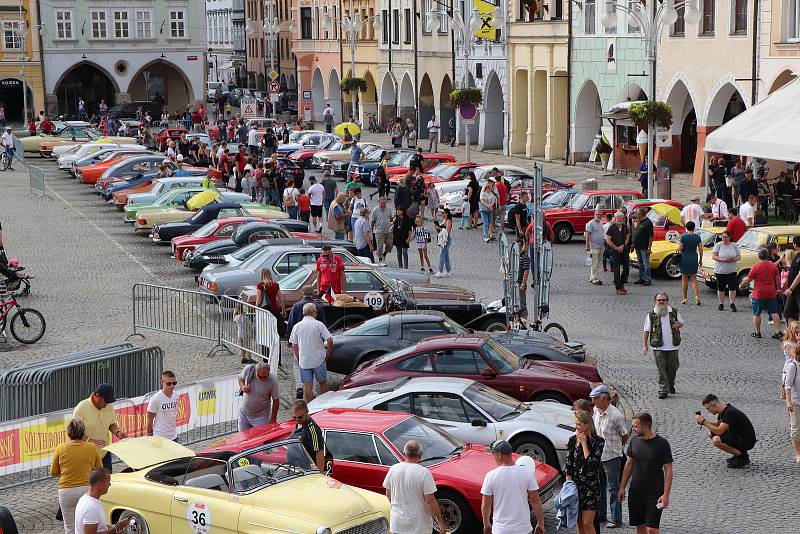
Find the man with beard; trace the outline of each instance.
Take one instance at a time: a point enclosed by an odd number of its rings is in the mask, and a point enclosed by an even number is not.
[[[655,306],[646,316],[643,331],[643,343],[642,352],[646,355],[652,346],[659,376],[658,380],[659,388],[658,399],[666,399],[670,393],[675,394],[675,379],[677,370],[679,366],[678,351],[681,340],[680,330],[684,325],[683,319],[679,313],[668,305],[668,296],[662,292],[655,294]]]

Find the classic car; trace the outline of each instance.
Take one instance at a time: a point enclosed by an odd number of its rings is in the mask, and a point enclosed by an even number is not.
[[[268,530],[309,534],[363,532],[388,534],[389,504],[385,497],[359,488],[343,485],[320,473],[298,439],[288,439],[244,448],[238,453],[223,451],[197,454],[189,448],[160,437],[149,436],[122,440],[104,448],[126,464],[122,472],[113,474],[110,488],[101,500],[108,524],[128,518],[135,520],[128,532],[149,533],[195,533],[224,532],[232,534],[259,534]],[[309,500],[315,504],[312,508],[302,502]]]
[[[177,164],[157,155],[143,155],[141,156],[132,156],[120,161],[106,169],[95,182],[96,189],[100,190],[106,187],[110,182],[126,180],[142,175],[158,172],[162,164],[168,164],[170,172],[177,172],[179,169]],[[211,176],[214,180],[219,181],[221,177],[221,171],[211,168],[184,166],[180,169],[185,172],[187,176]]]
[[[178,261],[182,261],[186,255],[200,245],[219,240],[230,240],[235,243],[248,244],[257,240],[282,238],[287,239],[297,239],[301,242],[313,242],[325,240],[323,236],[317,233],[297,232],[291,232],[284,226],[274,221],[252,217],[246,218],[235,218],[219,219],[216,227],[210,227],[211,222],[197,230],[189,235],[181,226],[187,223],[169,223],[158,227],[157,232],[162,240],[171,240],[172,244],[173,255]],[[174,234],[172,238],[168,238],[170,234]]]
[[[487,313],[485,306],[476,299],[472,291],[453,286],[422,283],[407,279],[415,275],[425,277],[424,273],[412,273],[404,269],[395,270],[361,264],[346,265],[346,280],[345,293],[355,298],[355,304],[342,306],[338,303],[324,304],[326,311],[326,322],[330,329],[337,329],[357,324],[387,312],[411,309],[443,311],[450,318],[468,328],[485,331],[503,331],[507,330],[504,313]],[[280,285],[287,307],[301,299],[303,286],[317,287],[317,274],[315,265],[303,265],[280,281]],[[241,299],[251,303],[255,302],[255,287],[246,286],[239,294]]]
[[[235,232],[232,238],[209,243],[198,248],[185,256],[184,266],[209,272],[226,267],[237,267],[249,258],[266,247],[308,245],[318,248],[327,245],[345,250],[358,259],[364,261],[369,259],[356,257],[357,249],[351,241],[332,239],[324,239],[308,240],[296,237],[284,238],[260,238],[252,242],[251,236],[243,232]],[[285,219],[277,222],[282,223],[292,219]]]
[[[310,411],[339,408],[372,410],[413,414],[433,424],[462,441],[477,445],[491,445],[495,440],[503,439],[511,443],[515,453],[528,455],[557,469],[563,469],[567,451],[567,442],[574,433],[574,414],[570,406],[552,402],[521,402],[484,384],[469,379],[430,377],[403,377],[387,383],[324,393],[309,403]]]
[[[597,385],[574,373],[551,365],[547,362],[522,359],[486,334],[451,334],[427,338],[412,346],[364,363],[342,381],[340,390],[392,381],[402,377],[454,377],[474,380],[504,393],[520,401],[555,401],[569,405],[581,398],[587,399],[592,388]]]
[[[680,211],[683,207],[682,203],[674,200],[656,199],[632,199],[624,203],[622,211],[625,213],[632,230],[638,225],[638,220],[634,220],[634,212],[640,208],[645,208],[647,211],[647,216],[653,224],[654,236],[653,241],[665,240],[668,236],[672,236],[685,232],[685,228],[680,224],[673,224],[667,217],[651,210],[652,206],[658,204],[666,204],[674,207]]]
[[[604,214],[612,214],[620,209],[627,200],[642,198],[641,192],[625,190],[586,190],[575,196],[568,205],[562,208],[553,208],[544,212],[545,221],[552,226],[555,236],[555,240],[559,243],[569,242],[574,234],[583,234],[586,225],[594,216],[595,210],[599,208]]]
[[[374,170],[380,160],[381,155],[385,150],[389,159],[399,150],[395,149],[390,149],[386,150],[381,147],[369,151],[365,150],[360,165],[365,165]],[[349,157],[344,160],[332,160],[327,166],[335,177],[344,178],[348,178],[351,161]],[[367,179],[372,172],[365,172]]]
[[[172,189],[196,186],[202,182],[202,177],[168,177],[154,180],[151,186],[144,191],[138,192],[128,191],[126,201],[122,203],[122,198],[115,195],[111,195],[116,199],[118,199],[120,204],[132,204],[136,203],[141,204],[150,204],[166,192]]]
[[[420,463],[432,473],[437,490],[435,495],[449,534],[472,534],[481,523],[481,488],[485,475],[496,466],[491,454],[484,447],[466,444],[441,429],[407,413],[382,412],[367,410],[332,409],[314,412],[312,416],[323,432],[326,448],[330,456],[330,476],[345,485],[358,487],[377,493],[384,493],[383,481],[390,467],[404,460],[403,451],[406,442],[412,439],[421,442],[423,453]],[[287,422],[255,428],[236,435],[208,450],[206,454],[219,454],[225,451],[238,451],[266,443],[280,443],[292,434],[294,421]],[[536,461],[534,473],[542,502],[549,501],[561,479],[558,470]]]
[[[315,147],[299,149],[289,154],[288,158],[302,168],[318,168],[320,167],[315,167],[314,160],[315,155],[322,152],[330,153],[349,152],[351,145],[349,144],[344,144],[341,140],[337,140],[326,147]]]
[[[109,148],[120,148],[130,150],[145,150],[141,145],[128,144],[124,145],[111,142],[92,142],[70,147],[58,156],[57,161],[57,167],[62,170],[68,170],[72,168],[72,164],[85,156],[99,153]]]
[[[301,137],[295,142],[291,142],[278,146],[276,152],[279,154],[288,155],[298,150],[314,148],[325,149],[332,145],[339,140],[339,136],[334,134],[320,133],[307,133]]]
[[[122,156],[82,168],[76,168],[76,176],[82,183],[91,184],[95,184],[100,180],[104,178],[138,174],[147,174],[151,172],[157,172],[161,164],[169,160],[162,155],[149,153],[147,154],[139,154],[127,156]]]
[[[741,257],[737,265],[737,285],[741,284],[752,266],[758,262],[758,251],[772,243],[776,243],[781,252],[791,245],[793,237],[800,234],[800,225],[791,225],[789,226],[768,226],[751,228],[747,230],[737,242]],[[702,278],[709,288],[716,289],[716,278],[714,274],[715,263],[710,254],[704,254],[702,263],[698,271],[698,278]]]
[[[292,179],[298,189],[302,186],[305,176],[305,172],[302,167],[287,157],[283,156],[277,157],[277,161],[282,168],[282,172],[285,180]]]
[[[91,141],[95,142],[101,139],[120,144],[137,144],[137,138],[129,136],[104,136],[95,130],[88,128],[74,127],[68,127],[58,133],[58,138],[49,139],[45,139],[40,142],[39,152],[41,156],[47,157],[52,155],[54,147],[59,146],[82,144]]]
[[[93,165],[104,163],[106,168],[111,165],[111,161],[116,160],[117,163],[120,158],[124,158],[137,155],[153,154],[155,153],[143,147],[127,149],[122,149],[115,146],[109,146],[91,155],[85,156],[72,163],[69,170],[70,174],[74,177],[78,177],[77,170],[80,169],[82,170]],[[102,174],[99,171],[97,175]]]
[[[114,205],[119,209],[123,208],[125,204],[119,205],[114,199],[114,195],[119,193],[127,204],[127,194],[136,194],[140,192],[147,192],[151,187],[158,173],[151,173],[120,182],[113,182],[100,192],[101,197],[110,203]]]
[[[349,165],[346,176],[350,177],[354,180],[366,185],[371,185],[374,172],[380,164],[380,152],[372,152],[368,158],[363,159],[360,163]],[[405,165],[414,153],[414,149],[391,149],[387,151],[387,169],[401,165]]]
[[[423,173],[423,178],[426,183],[440,183],[466,179],[465,174],[480,166],[478,163],[470,162],[443,162]],[[389,181],[395,184],[402,178],[398,176],[392,176]]]
[[[337,332],[334,336],[334,348],[327,363],[328,370],[343,374],[350,374],[362,363],[396,350],[410,346],[427,337],[446,334],[467,334],[471,332],[450,319],[442,312],[409,310],[393,312],[370,319],[355,327]],[[490,335],[520,357],[528,359],[556,362],[557,366],[573,371],[591,381],[602,382],[596,367],[580,363],[586,358],[581,343],[574,349],[542,332],[530,330],[515,332],[497,332]]]
[[[186,210],[186,202],[194,196],[205,191],[215,191],[213,190],[204,188],[198,184],[180,188],[170,189],[165,192],[150,204],[129,202],[124,209],[125,221],[129,223],[133,223],[146,212],[154,210],[159,210],[171,207],[178,207]],[[250,196],[243,193],[239,193],[229,190],[218,190],[221,202],[232,202],[245,203],[250,200]]]
[[[184,128],[165,128],[158,133],[156,140],[158,150],[165,152],[167,148],[167,144],[169,140],[173,140],[177,144],[183,134],[187,134],[190,132]]]
[[[316,152],[313,156],[311,166],[315,168],[322,168],[337,162],[345,162],[349,165],[352,145],[343,145],[340,149],[325,150]],[[365,143],[359,142],[365,158],[375,152],[379,155],[383,149],[380,145],[372,143]]]
[[[72,140],[73,134],[82,134],[83,130],[87,129],[91,127],[90,123],[83,121],[63,121],[55,123],[55,129],[54,133],[48,134],[43,133],[37,128],[40,133],[20,138],[25,152],[39,152],[41,143],[46,140],[55,139],[59,140],[64,139]],[[64,135],[61,135],[62,131]]]
[[[680,264],[676,255],[677,251],[679,233],[659,241],[654,241],[651,248],[650,261],[651,273],[659,272],[668,278],[677,279],[681,277]],[[708,249],[706,253],[711,255],[711,250],[716,242],[720,240],[725,227],[704,227],[694,232],[700,236],[703,247]],[[636,252],[632,249],[630,257],[630,266],[639,270],[639,264]]]
[[[212,202],[193,213],[177,208],[171,208],[156,210],[150,210],[140,215],[134,224],[134,230],[152,236],[148,230],[160,224],[183,221],[189,218],[201,225],[215,218],[222,218],[234,216],[251,216],[265,218],[269,220],[287,218],[287,214],[272,206],[258,204],[224,203]]]

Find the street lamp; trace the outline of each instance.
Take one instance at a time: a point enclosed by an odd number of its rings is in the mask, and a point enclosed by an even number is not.
[[[381,16],[377,15],[371,17],[361,18],[360,14],[354,13],[353,0],[350,0],[350,14],[341,18],[341,20],[327,14],[323,15],[322,24],[322,29],[326,31],[333,26],[338,25],[346,36],[350,53],[351,71],[351,77],[355,79],[355,55],[356,49],[359,39],[359,34],[367,24],[372,23],[374,30],[376,34],[380,33],[382,26]],[[352,115],[354,119],[357,117],[356,102],[355,94],[351,92],[352,106]]]
[[[627,18],[630,25],[638,25],[639,31],[645,43],[649,78],[651,82],[651,89],[648,93],[648,102],[655,102],[655,63],[660,33],[664,26],[671,26],[678,18],[677,8],[685,7],[684,19],[686,23],[693,25],[699,22],[701,14],[697,6],[697,0],[688,0],[676,2],[672,0],[665,0],[656,8],[656,2],[650,2],[647,7],[649,13],[644,12],[645,7],[639,2],[634,3],[632,7],[622,3],[618,3],[613,0],[606,0],[604,11],[601,17],[601,24],[607,29],[615,28],[617,21],[617,9],[627,14]],[[655,193],[652,174],[654,150],[654,125],[651,120],[648,125],[648,153],[647,157],[648,197],[653,198]]]
[[[461,87],[465,89],[469,87],[469,62],[476,41],[475,32],[479,30],[483,23],[480,15],[477,9],[473,9],[469,18],[466,22],[459,12],[454,12],[452,16],[446,12],[431,10],[426,15],[431,26],[431,32],[436,32],[440,30],[440,16],[446,17],[449,27],[453,31],[456,54],[463,58],[464,64]],[[465,122],[465,151],[466,161],[470,161],[470,123]],[[501,27],[504,23],[503,9],[499,5],[494,12],[494,28]],[[493,44],[486,40],[485,45],[487,51]]]
[[[295,33],[297,28],[294,20],[289,20],[280,22],[278,18],[274,13],[274,1],[265,0],[264,5],[265,19],[262,27],[257,21],[252,20],[248,20],[245,26],[246,37],[253,38],[258,37],[259,31],[263,32],[266,43],[267,50],[270,63],[270,73],[275,71],[275,61],[274,56],[277,40],[281,32],[287,31],[291,33]]]

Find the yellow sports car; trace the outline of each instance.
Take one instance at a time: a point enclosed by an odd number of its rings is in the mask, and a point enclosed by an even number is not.
[[[145,233],[157,225],[166,223],[184,221],[191,217],[204,224],[212,219],[243,216],[263,217],[267,219],[275,220],[289,218],[288,214],[273,206],[252,203],[238,204],[226,204],[212,203],[194,212],[178,208],[171,208],[148,210],[142,214],[137,213],[134,227],[135,231]]]
[[[654,241],[651,248],[650,263],[651,272],[654,273],[658,271],[669,278],[675,279],[680,278],[680,266],[676,255],[680,234],[676,233],[668,233],[665,240]],[[701,239],[704,248],[711,249],[715,243],[721,239],[721,234],[725,231],[725,227],[704,227],[695,232]],[[635,251],[631,251],[630,258],[630,267],[638,269],[639,267],[638,260]]]
[[[255,447],[239,453],[216,453],[198,456],[190,449],[161,437],[144,437],[122,440],[105,448],[128,465],[124,472],[113,474],[110,489],[101,499],[107,522],[131,519],[127,532],[162,534],[254,534],[288,532],[302,534],[388,534],[389,502],[383,495],[342,484],[320,473],[298,439],[290,439]]]
[[[749,228],[737,242],[741,257],[737,265],[737,285],[748,275],[750,267],[758,262],[758,251],[772,243],[777,243],[779,250],[783,252],[792,241],[793,237],[800,234],[800,225],[790,225],[786,226],[768,226]],[[717,284],[714,274],[715,261],[709,256],[704,255],[702,264],[699,269],[698,277],[703,279],[708,287],[715,289]]]

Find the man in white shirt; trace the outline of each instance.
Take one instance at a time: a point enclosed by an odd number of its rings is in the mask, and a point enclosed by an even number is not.
[[[174,392],[177,382],[175,374],[171,371],[167,370],[162,372],[161,377],[161,383],[162,389],[155,394],[153,396],[148,403],[147,414],[147,435],[156,436],[160,436],[170,440],[176,440],[177,436],[176,422],[178,411],[178,397]]]
[[[695,227],[699,229],[701,219],[703,215],[703,210],[699,204],[700,198],[697,194],[691,198],[691,203],[683,208],[681,212],[681,223],[685,226],[687,222],[692,221],[695,223]]]
[[[486,474],[481,490],[482,498],[481,508],[484,534],[531,534],[544,534],[544,523],[542,506],[535,477],[531,476],[529,468],[515,464],[512,455],[513,449],[507,441],[500,440],[494,442],[489,448],[498,467]],[[535,531],[531,523],[530,508],[534,512],[537,522]]]
[[[625,419],[619,410],[611,404],[611,393],[608,386],[601,384],[593,389],[590,393],[590,399],[594,405],[593,420],[598,436],[605,440],[601,462],[605,475],[605,479],[601,479],[601,487],[602,491],[598,516],[601,522],[608,520],[607,528],[620,528],[622,524],[622,505],[618,498],[619,484],[625,461],[623,451],[623,447],[628,439],[628,432]],[[606,501],[610,504],[610,517],[606,515]]]
[[[711,221],[727,220],[728,214],[728,209],[727,204],[724,200],[717,198],[714,193],[710,193],[707,198],[707,202],[711,205],[711,213],[703,216],[705,218]]]
[[[739,216],[745,223],[749,227],[754,227],[754,220],[755,216],[756,206],[758,199],[755,195],[749,195],[748,200],[741,205],[739,212]]]
[[[12,132],[12,128],[7,126],[4,133],[3,133],[1,138],[3,146],[6,151],[12,159],[12,162],[15,154],[14,142],[14,138]],[[10,165],[7,170],[14,170]]]
[[[391,504],[390,517],[390,531],[394,534],[430,534],[433,528],[433,517],[437,522],[439,532],[444,534],[447,530],[435,495],[437,489],[431,472],[420,464],[422,456],[422,448],[419,442],[415,440],[410,440],[404,445],[403,452],[406,461],[391,466],[383,482],[383,486],[386,490],[386,495]]]
[[[675,379],[677,370],[679,366],[678,351],[681,341],[680,329],[684,326],[683,318],[678,312],[668,305],[668,297],[666,293],[660,292],[654,296],[655,306],[647,313],[643,329],[643,342],[642,351],[645,356],[648,352],[650,347],[652,347],[658,371],[659,399],[665,399],[670,394],[675,394]]]
[[[320,234],[322,230],[323,205],[325,190],[324,186],[316,181],[316,177],[309,177],[310,185],[308,191],[310,199],[310,210],[312,229],[316,229]]]
[[[253,158],[257,158],[259,149],[258,145],[259,141],[257,128],[253,125],[251,125],[248,135],[247,139],[248,151]]]
[[[122,520],[109,526],[105,520],[106,515],[99,499],[108,492],[111,483],[110,472],[103,468],[95,468],[90,472],[88,481],[90,486],[88,491],[79,499],[75,511],[75,534],[120,534],[126,531],[130,518]]]
[[[317,315],[317,309],[315,304],[310,302],[303,306],[303,319],[293,327],[289,341],[292,345],[294,356],[298,362],[306,400],[311,401],[314,397],[312,387],[315,378],[319,385],[320,393],[328,392],[326,369],[326,361],[332,352],[333,348],[333,338],[325,325],[316,319]]]
[[[434,113],[428,122],[427,125],[429,137],[429,143],[428,152],[431,153],[438,152],[438,147],[440,127],[439,123]]]

